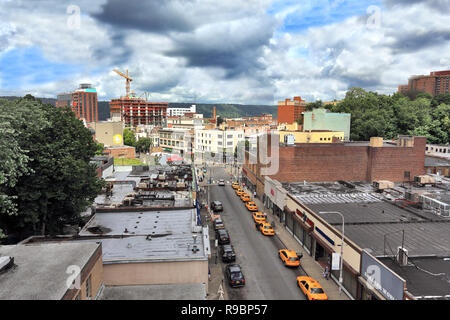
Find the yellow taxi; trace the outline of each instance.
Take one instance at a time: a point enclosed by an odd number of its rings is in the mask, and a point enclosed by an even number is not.
[[[264,222],[259,224],[259,229],[263,235],[272,236],[275,234],[272,226],[268,222]]]
[[[249,211],[258,211],[258,209],[255,203],[251,201],[247,201],[245,205]]]
[[[254,222],[259,224],[260,223],[264,222],[266,221],[266,217],[263,213],[259,212],[253,212],[252,215]]]
[[[300,288],[307,298],[309,300],[328,300],[327,296],[320,285],[317,281],[310,277],[303,276],[299,276],[298,278],[297,276],[297,284]]]
[[[239,197],[246,192],[241,188],[240,188],[235,191],[236,193]]]
[[[238,182],[233,182],[235,183],[231,183],[233,184],[231,185],[233,189],[237,190],[235,189],[239,189],[240,186]]]
[[[246,193],[243,193],[240,197],[242,198],[240,199],[244,202],[247,202],[251,200],[250,196]]]
[[[288,267],[299,267],[300,263],[300,260],[301,256],[298,256],[297,253],[292,250],[285,249],[281,249],[280,251],[279,249],[279,256],[284,265]]]

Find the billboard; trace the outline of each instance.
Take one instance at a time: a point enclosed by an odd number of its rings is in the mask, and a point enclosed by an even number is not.
[[[388,300],[403,300],[405,283],[405,280],[399,277],[398,275],[388,268],[377,259],[371,255],[364,249],[361,256],[361,276],[376,290]]]

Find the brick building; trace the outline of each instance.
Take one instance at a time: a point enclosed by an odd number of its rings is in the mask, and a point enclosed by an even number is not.
[[[293,100],[289,99],[285,99],[284,101],[278,101],[278,124],[283,123],[292,124],[297,120],[301,118],[302,113],[306,111],[306,101],[299,97],[294,97]]]
[[[296,182],[300,181],[315,182],[354,181],[363,181],[386,180],[397,182],[412,180],[417,175],[425,174],[425,153],[426,137],[400,136],[396,143],[383,142],[382,138],[371,138],[371,142],[358,142],[323,144],[296,144],[292,146],[279,146],[279,158],[278,173],[268,176],[272,179],[282,182]],[[252,188],[256,190],[259,195],[264,193],[264,177],[261,173],[261,168],[264,167],[259,159],[259,155],[255,157],[256,161],[249,161],[250,152],[246,152],[242,171],[244,178]],[[270,139],[279,139],[278,135],[269,135],[267,141],[268,154],[271,154]],[[263,147],[261,137],[258,137],[258,149]]]
[[[91,84],[80,84],[79,88],[74,92],[58,94],[56,103],[56,107],[62,107],[69,106],[78,118],[87,120],[85,122],[98,122],[98,102],[96,89],[93,88]]]
[[[123,145],[125,146],[115,147],[106,147],[104,150],[103,154],[109,156],[116,158],[124,158],[133,159],[136,157],[135,154],[135,149],[134,147]]]
[[[431,72],[430,75],[424,75],[412,76],[409,80],[408,85],[400,85],[398,91],[400,93],[405,94],[410,91],[422,92],[426,92],[433,96],[433,97],[439,94],[449,93],[450,75],[450,70],[446,71],[441,71]]]

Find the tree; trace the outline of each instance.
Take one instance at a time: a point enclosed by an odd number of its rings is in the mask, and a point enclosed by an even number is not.
[[[18,155],[13,155],[20,160],[13,172],[7,179],[6,183],[0,183],[1,191],[12,204],[12,207],[3,208],[0,212],[0,227],[9,235],[14,235],[20,238],[34,234],[61,234],[64,224],[76,224],[80,222],[80,214],[95,198],[102,188],[103,183],[101,179],[97,178],[95,166],[89,162],[94,155],[97,148],[90,132],[69,108],[60,109],[48,104],[44,104],[30,96],[25,97],[7,104],[0,103],[0,123],[4,126],[9,126],[15,130],[10,139],[15,142],[11,144],[19,151]],[[11,165],[2,161],[0,165],[0,172],[6,172]]]
[[[136,143],[136,151],[138,152],[142,152],[147,153],[152,145],[152,139],[148,138],[140,138]]]
[[[104,144],[102,143],[97,143],[97,148],[95,152],[95,155],[101,155],[99,156],[103,155],[104,149]]]
[[[134,133],[131,129],[125,128],[123,132],[124,140],[124,144],[130,146],[135,147],[136,145],[136,138]]]

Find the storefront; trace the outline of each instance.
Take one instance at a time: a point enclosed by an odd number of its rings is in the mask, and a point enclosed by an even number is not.
[[[245,185],[252,193],[256,191],[256,185],[249,176],[249,171],[243,167],[242,170],[242,178],[241,183]]]
[[[285,214],[283,208],[285,207],[287,191],[282,187],[281,183],[268,177],[265,177],[264,186],[263,202],[265,207],[272,210],[273,214],[280,219],[280,223],[285,221]]]
[[[332,257],[333,253],[340,253],[341,239],[340,232],[327,223],[312,211],[300,203],[288,193],[286,204],[283,211],[285,218],[285,225],[287,229],[302,246],[309,255],[313,257],[324,270],[327,266],[330,271],[330,278],[339,283],[340,270],[332,270]],[[343,285],[345,293],[354,299],[359,298],[361,289],[358,281],[360,266],[360,256],[361,249],[347,239],[345,239],[343,269]]]

